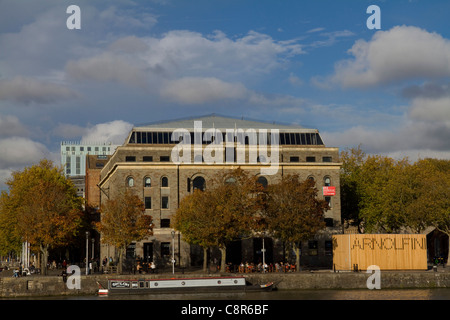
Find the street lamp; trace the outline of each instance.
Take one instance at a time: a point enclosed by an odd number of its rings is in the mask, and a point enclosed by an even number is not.
[[[172,237],[172,271],[174,275],[175,269],[175,260],[174,256],[175,250],[174,242],[175,236],[175,231],[173,230],[171,231]]]
[[[266,272],[265,267],[266,263],[265,265],[265,251],[266,253],[265,244],[265,240],[264,242],[265,235],[265,231],[263,231],[262,246],[263,262],[263,273],[265,273]]]
[[[89,268],[88,265],[88,261],[89,257],[88,259],[89,243],[89,231],[86,231],[86,275],[88,275]]]
[[[93,238],[91,239],[92,243],[92,261],[94,258],[94,252],[95,238]]]

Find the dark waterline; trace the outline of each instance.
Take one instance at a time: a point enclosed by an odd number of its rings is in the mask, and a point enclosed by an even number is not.
[[[344,290],[278,290],[270,292],[246,292],[241,293],[237,292],[211,293],[184,293],[133,295],[88,296],[69,296],[47,297],[33,297],[24,299],[41,300],[41,299],[64,300],[450,300],[450,288],[438,288],[436,289],[388,289],[372,290],[366,289]]]

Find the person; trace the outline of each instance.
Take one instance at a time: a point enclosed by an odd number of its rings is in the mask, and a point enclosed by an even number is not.
[[[152,261],[150,266],[151,268],[151,272],[154,273],[155,273],[156,266],[154,262]]]
[[[138,273],[141,273],[141,270],[142,268],[139,261],[137,263],[136,271],[137,269]]]

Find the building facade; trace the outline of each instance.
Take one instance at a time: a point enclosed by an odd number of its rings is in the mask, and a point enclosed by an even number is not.
[[[188,195],[196,188],[208,187],[208,182],[220,172],[240,168],[257,176],[261,183],[273,184],[278,182],[283,175],[297,174],[303,179],[313,179],[320,191],[318,195],[328,201],[330,208],[325,214],[327,229],[302,245],[302,263],[309,265],[326,265],[331,266],[332,260],[331,234],[341,231],[339,175],[340,165],[338,148],[331,148],[324,145],[318,130],[299,127],[211,115],[203,117],[154,123],[133,128],[124,144],[118,147],[101,171],[98,184],[101,203],[128,189],[132,190],[140,196],[145,205],[145,212],[153,217],[154,235],[129,247],[128,253],[130,257],[134,256],[163,265],[170,263],[173,253],[179,266],[200,265],[203,257],[202,250],[183,242],[183,235],[173,231],[170,223],[182,198]],[[232,242],[228,247],[227,260],[233,264],[247,261],[256,262],[261,259],[263,240],[266,248],[266,262],[287,261],[292,254],[277,240],[268,235],[263,239],[259,237]],[[108,257],[114,258],[117,254],[114,248],[105,244],[101,244],[101,258]]]
[[[61,164],[64,169],[65,176],[71,179],[74,183],[78,196],[85,197],[85,186],[86,164],[86,155],[93,155],[106,156],[112,154],[117,146],[110,143],[86,143],[71,141],[62,141],[60,150]]]

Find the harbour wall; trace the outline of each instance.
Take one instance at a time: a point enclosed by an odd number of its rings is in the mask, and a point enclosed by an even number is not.
[[[205,274],[153,274],[149,275],[87,275],[80,276],[80,289],[69,289],[61,276],[30,276],[17,278],[5,277],[0,277],[0,298],[16,298],[34,296],[86,295],[96,295],[99,287],[98,283],[106,286],[108,278],[133,279],[149,279],[220,276],[220,274],[209,275]],[[303,272],[295,273],[244,274],[248,281],[254,284],[261,284],[273,281],[279,290],[308,289],[367,289],[367,281],[371,274],[360,272]],[[380,273],[380,279],[381,289],[422,288],[450,288],[450,272],[415,272],[386,271]],[[226,273],[222,276],[230,276],[235,274]]]

